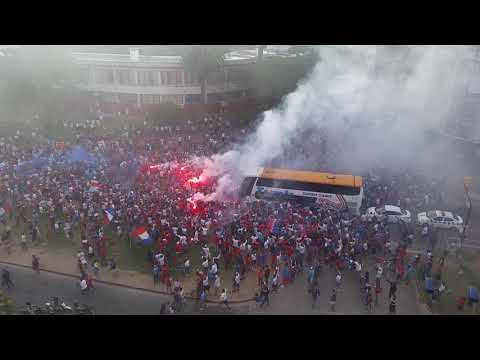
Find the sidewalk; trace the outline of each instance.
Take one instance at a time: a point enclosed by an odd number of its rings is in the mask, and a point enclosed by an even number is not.
[[[9,256],[3,246],[0,251],[0,262],[3,262],[31,267],[32,254],[39,256],[41,270],[54,272],[76,277],[80,277],[75,257],[59,253],[55,254],[46,250],[44,245],[38,245],[23,252],[18,246],[13,247]],[[139,272],[119,269],[115,273],[107,268],[101,268],[97,281],[108,283],[115,285],[124,286],[167,294],[165,285],[160,283],[155,286],[153,282],[153,277]],[[242,281],[239,293],[232,293],[231,288],[231,279],[222,279],[222,287],[227,288],[231,302],[242,302],[249,301],[253,296],[253,289],[255,289],[255,277],[251,274],[246,279]],[[190,274],[182,283],[187,297],[195,290],[195,276]],[[212,289],[209,298],[210,301],[219,301],[215,296]]]

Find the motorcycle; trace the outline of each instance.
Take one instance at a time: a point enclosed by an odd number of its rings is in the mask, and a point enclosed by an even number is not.
[[[53,315],[54,314],[61,314],[70,313],[73,311],[72,307],[68,306],[65,302],[60,302],[60,300],[58,297],[54,297],[52,302],[47,302],[45,303],[45,307],[48,313]]]
[[[73,305],[73,309],[72,310],[75,315],[95,315],[95,312],[93,308],[85,305],[79,305],[76,301]]]

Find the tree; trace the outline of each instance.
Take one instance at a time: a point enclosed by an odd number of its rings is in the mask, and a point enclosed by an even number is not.
[[[0,120],[7,121],[17,121],[21,119],[32,119],[34,115],[43,112],[47,106],[52,107],[64,108],[67,98],[71,98],[76,94],[73,86],[78,74],[77,69],[71,57],[69,48],[62,46],[23,46],[18,48],[2,50],[4,56],[0,56]]]
[[[264,51],[267,46],[268,45],[260,45],[258,46],[257,59],[257,63],[261,63],[263,60],[263,55]]]
[[[291,57],[273,57],[265,59],[251,68],[252,73],[251,76],[257,85],[259,94],[263,97],[273,99],[277,102],[284,96],[295,90],[299,81],[307,76],[318,61],[317,52],[308,52],[301,56]]]
[[[14,313],[15,309],[15,307],[12,300],[1,292],[0,293],[0,315],[10,315]]]
[[[207,102],[207,83],[209,76],[217,72],[221,72],[224,62],[224,56],[230,49],[223,47],[215,47],[193,46],[190,50],[184,51],[182,56],[185,69],[192,73],[197,74],[201,88],[201,95],[202,101],[205,105]]]

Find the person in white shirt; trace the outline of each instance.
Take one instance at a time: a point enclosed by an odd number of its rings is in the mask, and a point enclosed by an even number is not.
[[[202,259],[202,265],[204,272],[207,272],[208,271],[209,263],[208,258],[204,257]]]
[[[341,283],[342,277],[340,273],[337,273],[336,280],[335,278],[336,282],[336,286],[337,288],[340,287]]]
[[[210,256],[210,252],[209,247],[205,244],[201,246],[203,247],[202,248],[203,256],[207,258],[207,260]]]
[[[382,276],[383,272],[383,268],[379,265],[378,264],[376,276],[379,280]]]
[[[184,273],[185,275],[189,274],[190,270],[190,262],[189,258],[187,258],[184,263]]]
[[[165,256],[162,254],[158,254],[160,255],[158,259],[159,264],[161,267],[164,266],[165,262]]]
[[[208,294],[210,286],[208,278],[208,276],[205,276],[203,279],[203,287],[204,289]]]
[[[211,267],[211,273],[214,275],[216,275],[218,271],[217,264],[214,262]]]
[[[221,293],[220,296],[220,302],[221,300],[220,307],[223,303],[230,311],[231,309],[228,303],[227,289],[225,288],[224,288]]]
[[[187,237],[183,235],[181,235],[180,237],[179,235],[180,243],[183,245],[181,246],[186,246],[188,245],[187,241]]]
[[[86,293],[88,289],[88,285],[86,279],[83,278],[80,282],[80,286],[82,294],[85,294]]]
[[[219,275],[217,274],[215,277],[214,284],[215,292],[215,296],[218,296],[218,292],[220,288],[221,284],[221,280]]]
[[[231,291],[235,292],[237,291],[238,293],[240,286],[240,279],[241,281],[240,275],[237,271],[234,276],[233,283],[233,290]]]

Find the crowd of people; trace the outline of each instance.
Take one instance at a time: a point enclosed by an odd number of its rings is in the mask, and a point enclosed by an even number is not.
[[[306,277],[314,308],[320,295],[318,280],[325,268],[332,268],[335,274],[335,285],[329,296],[330,308],[334,312],[338,292],[345,272],[349,271],[357,274],[366,311],[372,311],[379,300],[384,284],[390,282],[388,298],[390,312],[395,314],[397,284],[401,281],[408,281],[420,262],[419,258],[409,261],[406,249],[413,242],[414,230],[406,224],[401,225],[401,241],[394,246],[391,240],[391,226],[384,220],[348,214],[344,211],[284,202],[268,202],[252,198],[205,202],[192,202],[191,197],[197,191],[208,192],[213,190],[215,183],[199,184],[187,181],[199,175],[199,170],[189,164],[192,157],[209,157],[240,141],[252,130],[252,126],[238,126],[229,121],[227,115],[206,115],[203,119],[170,126],[155,126],[145,122],[142,126],[121,128],[116,131],[105,132],[100,121],[63,123],[72,135],[70,140],[51,139],[37,131],[33,134],[19,132],[13,136],[0,139],[0,200],[5,213],[1,220],[18,226],[26,224],[28,231],[15,240],[9,228],[1,235],[4,242],[18,241],[22,246],[55,236],[73,238],[75,232],[80,234],[79,250],[76,259],[81,276],[79,281],[82,294],[94,289],[92,278],[107,266],[113,271],[117,270],[116,260],[109,251],[108,226],[115,241],[125,241],[145,248],[146,260],[150,264],[154,282],[162,284],[173,297],[174,308],[181,308],[187,295],[180,280],[185,276],[195,276],[197,286],[191,294],[199,300],[200,309],[204,309],[208,298],[213,295],[229,309],[229,287],[231,293],[238,292],[249,273],[255,274],[258,286],[255,297],[261,307],[268,306],[270,293],[276,293],[295,282],[298,277]],[[438,191],[442,186],[410,174],[392,175],[386,171],[379,171],[375,174],[365,174],[365,207],[391,204],[410,209],[419,206],[442,204],[444,194]],[[145,228],[148,240],[133,235],[138,228]],[[195,252],[199,252],[201,260],[196,264]],[[46,232],[40,231],[42,223],[46,223]]]

